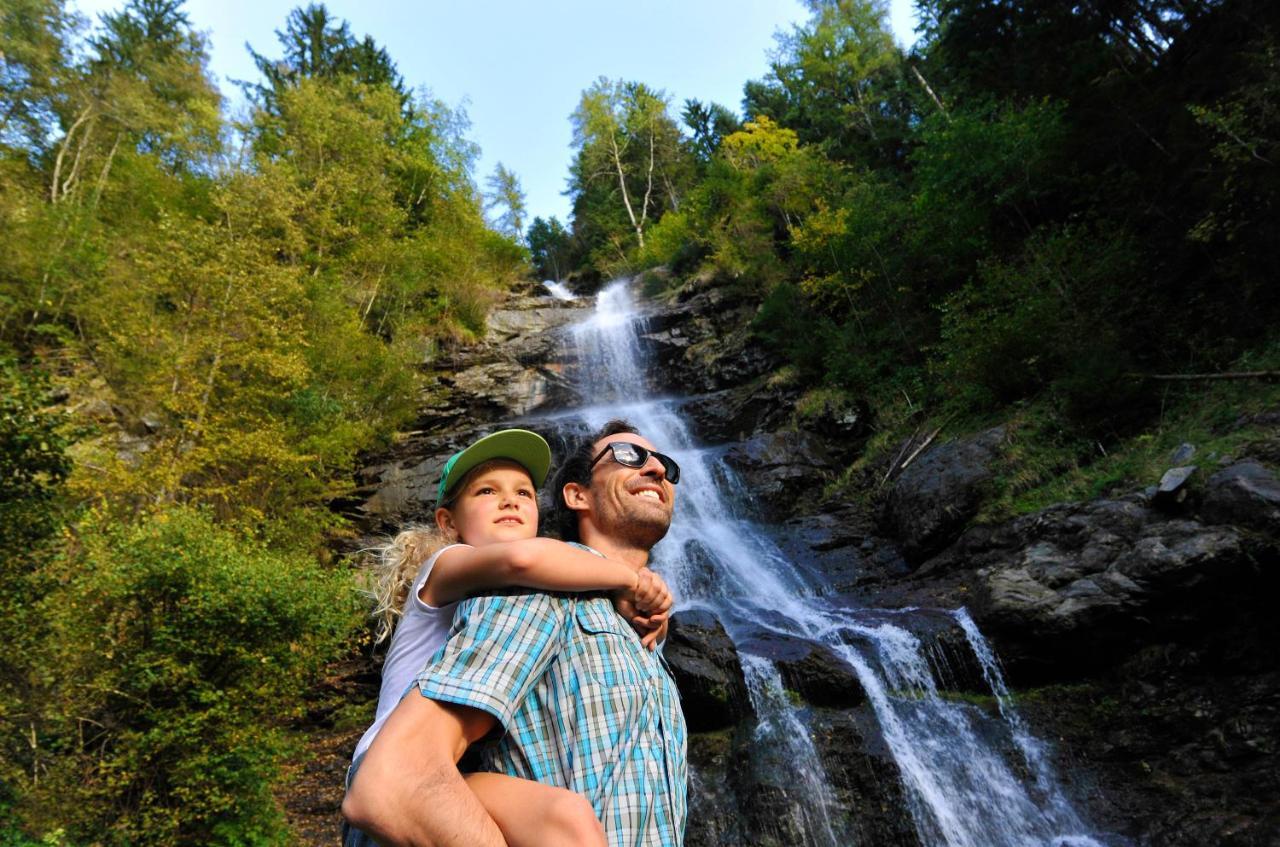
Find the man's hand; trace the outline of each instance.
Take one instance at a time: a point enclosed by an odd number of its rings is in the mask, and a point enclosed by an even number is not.
[[[626,618],[641,637],[642,644],[648,649],[656,650],[656,644],[666,636],[669,613],[673,603],[671,592],[663,579],[647,567],[637,573],[636,588],[615,594],[614,604],[619,614]]]

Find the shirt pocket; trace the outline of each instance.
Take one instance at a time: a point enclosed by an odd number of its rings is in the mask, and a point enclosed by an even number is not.
[[[637,640],[611,606],[599,601],[578,602],[575,612],[580,654],[578,665],[583,674],[598,683],[607,686],[627,685],[640,687],[645,681],[635,653],[639,646]]]

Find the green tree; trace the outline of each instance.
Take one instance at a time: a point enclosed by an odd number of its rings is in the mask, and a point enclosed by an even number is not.
[[[701,165],[708,163],[716,152],[722,139],[741,128],[741,122],[729,109],[717,103],[704,104],[696,99],[686,99],[681,115],[682,121],[692,134],[690,146],[693,154]]]
[[[489,198],[486,203],[486,211],[500,211],[496,222],[498,230],[509,237],[518,240],[522,237],[526,212],[525,196],[517,176],[500,162],[495,165],[494,171],[487,179]]]
[[[412,101],[395,64],[387,52],[368,36],[358,40],[352,35],[348,23],[334,18],[323,3],[294,8],[289,14],[284,31],[276,31],[277,38],[284,51],[283,58],[273,59],[248,49],[259,71],[266,80],[265,84],[241,83],[244,88],[268,111],[275,110],[282,92],[304,79],[350,77],[371,87],[388,86],[398,94],[402,109],[410,109]]]
[[[21,810],[35,832],[65,827],[73,841],[114,845],[262,845],[287,843],[282,821],[270,785],[288,748],[279,731],[284,721],[306,709],[305,693],[323,663],[333,658],[358,618],[345,574],[320,571],[309,557],[284,555],[220,529],[202,512],[176,509],[155,512],[133,527],[91,517],[79,527],[78,541],[57,564],[59,584],[38,602],[51,631],[39,654],[48,682],[36,737],[45,753]]]
[[[899,158],[912,113],[909,102],[903,97],[903,61],[888,24],[887,4],[881,0],[807,0],[811,20],[778,37],[778,47],[772,59],[770,73],[763,83],[747,89],[744,107],[747,114],[768,116],[781,125],[795,130],[803,142],[823,146],[834,158],[872,165],[890,164]]]
[[[563,279],[569,268],[573,249],[572,236],[555,216],[548,219],[535,217],[529,227],[526,238],[531,254],[532,263],[540,278],[558,281]]]
[[[626,263],[628,252],[635,247],[643,249],[646,229],[668,209],[678,210],[689,163],[678,127],[668,114],[667,96],[640,83],[600,79],[584,92],[572,119],[576,152],[571,171],[569,192],[575,204],[575,220],[590,221],[593,227],[582,235],[599,260]]]
[[[13,0],[0,7],[0,143],[16,148],[38,149],[43,146],[44,138],[56,123],[56,100],[71,63],[69,41],[75,26],[74,16],[68,12],[62,0]]]

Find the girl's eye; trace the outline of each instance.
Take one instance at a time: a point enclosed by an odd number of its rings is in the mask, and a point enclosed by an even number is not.
[[[533,492],[527,489],[520,489],[518,492],[521,496],[530,498],[534,497]]]

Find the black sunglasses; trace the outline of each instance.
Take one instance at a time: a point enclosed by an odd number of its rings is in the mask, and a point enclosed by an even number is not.
[[[673,484],[678,484],[680,477],[680,469],[677,463],[670,457],[642,446],[627,442],[610,442],[590,463],[589,470],[595,466],[607,453],[612,452],[614,460],[625,467],[639,468],[644,466],[651,455],[659,461],[663,468],[666,479]]]

